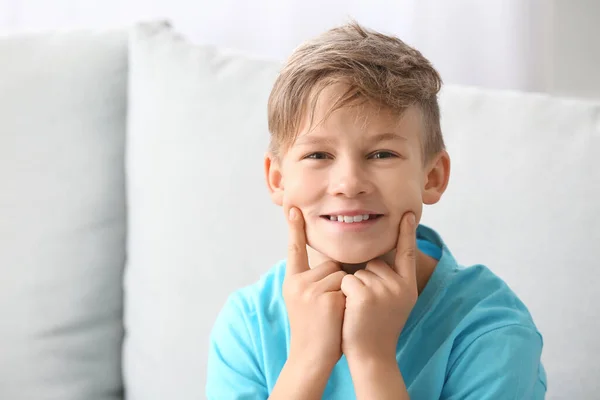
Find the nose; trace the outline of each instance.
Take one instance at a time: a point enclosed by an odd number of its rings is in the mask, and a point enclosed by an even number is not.
[[[351,160],[338,159],[332,167],[330,174],[330,194],[336,196],[343,196],[351,198],[370,193],[372,190],[372,183],[365,168],[361,163]]]

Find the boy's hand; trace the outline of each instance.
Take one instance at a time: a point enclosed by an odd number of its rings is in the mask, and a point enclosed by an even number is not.
[[[342,280],[346,274],[336,262],[328,261],[311,269],[308,263],[307,244],[303,217],[299,209],[292,207],[288,210],[289,238],[289,243],[286,273],[283,285],[283,296],[287,309],[291,333],[289,359],[315,370],[321,365],[331,370],[342,355],[341,345],[342,327],[345,305],[345,297],[341,290]]]
[[[416,277],[416,224],[414,214],[408,213],[402,217],[394,265],[390,266],[379,258],[369,262],[365,270],[359,270],[353,275],[346,275],[343,279],[341,287],[343,292],[347,296],[342,336],[342,347],[350,365],[367,361],[395,361],[397,343],[401,332],[418,297]]]

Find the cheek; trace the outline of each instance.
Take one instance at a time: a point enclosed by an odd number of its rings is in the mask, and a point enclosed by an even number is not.
[[[322,196],[322,191],[319,182],[319,177],[309,171],[301,170],[300,169],[291,171],[285,175],[284,186],[284,195],[290,203],[299,207],[303,212],[310,211],[305,209],[316,203]]]
[[[308,245],[314,248],[318,248],[318,243],[322,243],[323,239],[321,230],[317,229],[319,225],[319,213],[322,212],[322,204],[326,190],[326,181],[318,171],[313,171],[304,169],[295,171],[286,176],[285,187],[285,195],[290,203],[295,205],[300,208],[305,220],[305,231]]]
[[[422,205],[423,207],[422,197],[421,182],[418,176],[408,179],[399,179],[395,185],[388,185],[386,188],[386,198],[389,199],[388,208],[392,215],[393,219],[399,221],[406,212],[411,211],[415,213],[417,220],[419,220],[422,212]]]

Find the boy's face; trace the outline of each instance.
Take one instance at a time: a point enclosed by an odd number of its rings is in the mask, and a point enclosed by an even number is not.
[[[402,216],[409,211],[414,212],[419,222],[423,203],[432,204],[438,201],[448,182],[449,160],[445,150],[424,167],[422,158],[421,139],[424,129],[420,110],[414,107],[407,109],[400,119],[391,112],[367,104],[346,106],[333,112],[326,120],[322,121],[332,103],[332,97],[340,94],[344,87],[334,86],[321,93],[313,121],[318,124],[310,132],[306,123],[295,141],[287,150],[279,162],[268,154],[265,161],[267,181],[274,202],[279,205],[294,205],[303,212],[308,245],[321,256],[347,264],[360,264],[393,251],[397,241],[399,224]]]

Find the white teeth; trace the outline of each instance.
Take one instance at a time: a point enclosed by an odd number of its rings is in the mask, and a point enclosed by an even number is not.
[[[336,215],[338,216],[332,215],[328,218],[332,221],[342,222],[347,223],[351,223],[364,221],[369,219],[369,214],[366,214],[362,215],[350,216]]]

